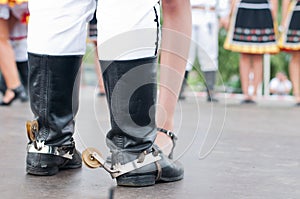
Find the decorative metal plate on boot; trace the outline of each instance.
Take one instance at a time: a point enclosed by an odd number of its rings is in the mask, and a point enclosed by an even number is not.
[[[140,168],[152,163],[156,162],[161,159],[161,156],[159,154],[155,155],[152,153],[147,153],[149,154],[145,154],[142,161],[141,162],[140,158],[135,160],[131,162],[129,162],[123,165],[121,164],[113,165],[114,170],[119,171],[111,174],[113,178],[115,178],[122,175]]]
[[[92,148],[88,148],[82,152],[82,158],[84,162],[87,166],[91,168],[95,168],[102,167],[111,174],[112,178],[116,178],[117,177],[125,174],[132,171],[140,168],[149,164],[156,162],[162,158],[159,154],[149,153],[148,154],[144,153],[142,155],[143,159],[139,158],[131,162],[129,162],[125,164],[118,164],[111,166],[106,164],[106,162],[103,158],[101,153],[96,149]]]
[[[33,120],[31,121],[27,121],[26,124],[27,135],[29,139],[32,143],[28,144],[27,147],[27,152],[32,153],[50,154],[53,155],[60,156],[64,158],[71,159],[73,158],[73,151],[68,148],[74,149],[72,147],[64,146],[57,147],[53,146],[49,146],[45,145],[45,141],[37,140],[36,139],[36,134],[38,133],[39,127],[38,122],[37,120]]]
[[[30,144],[27,145],[27,152],[31,153],[35,153],[46,154],[54,155],[69,159],[73,159],[73,151],[69,150],[67,150],[65,146],[58,147],[45,145],[44,142],[34,142],[34,143]],[[39,143],[37,144],[39,145],[34,144],[35,143]]]

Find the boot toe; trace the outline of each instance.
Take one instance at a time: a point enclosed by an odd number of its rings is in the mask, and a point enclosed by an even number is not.
[[[82,167],[82,162],[81,153],[79,151],[75,150],[73,157],[70,161],[69,159],[68,162],[63,166],[59,168],[61,169],[76,169]]]

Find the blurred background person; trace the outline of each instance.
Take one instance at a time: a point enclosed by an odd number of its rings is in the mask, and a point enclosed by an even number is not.
[[[19,98],[20,96],[21,101],[24,102],[28,101],[28,66],[27,45],[27,24],[20,21],[16,21],[10,33],[10,42],[13,48],[18,71],[21,82],[25,88],[25,92],[21,92]],[[4,95],[7,88],[5,81],[2,75],[0,75],[0,92]]]
[[[231,13],[231,20],[229,29],[226,40],[224,44],[225,49],[240,53],[240,64],[239,62],[241,84],[244,97],[242,103],[250,104],[255,102],[255,98],[259,84],[262,82],[263,64],[263,55],[267,53],[273,54],[279,52],[276,39],[276,35],[274,27],[274,22],[277,18],[277,12],[278,4],[277,0],[232,0]],[[253,93],[252,96],[249,92],[250,81],[249,77],[251,72],[253,72]]]
[[[98,80],[98,86],[99,90],[97,95],[100,97],[101,96],[105,96],[105,90],[102,75],[101,69],[98,56],[97,45],[97,37],[98,33],[97,29],[97,25],[96,10],[95,11],[93,18],[89,23],[89,41],[93,44],[94,62],[94,66]],[[98,2],[98,0],[95,1]]]
[[[299,35],[300,29],[300,0],[282,0],[282,10],[283,14],[281,26],[282,33],[279,40],[279,44],[280,48],[284,51],[288,51],[291,55],[291,59],[289,65],[289,73],[293,86],[293,94],[296,100],[296,106],[300,106],[300,33]]]
[[[27,0],[23,0],[25,1],[20,0],[17,4],[16,1],[1,1],[0,6],[0,69],[6,83],[7,88],[0,104],[2,106],[7,106],[11,104],[14,100],[19,98],[25,90],[19,78],[13,49],[10,43],[10,33],[15,25],[17,21],[21,21],[25,23],[28,16]]]
[[[188,62],[186,67],[185,78],[179,98],[184,100],[185,98],[183,91],[186,84],[186,79],[190,70],[192,69],[194,61],[197,57],[201,66],[201,71],[203,72],[207,91],[207,102],[215,102],[219,101],[215,98],[214,91],[214,86],[216,82],[216,77],[218,69],[218,35],[220,27],[227,26],[228,16],[230,9],[230,0],[213,0],[209,1],[205,0],[191,0],[192,12],[192,40],[191,47],[189,53],[189,57]]]
[[[270,93],[274,95],[287,95],[291,92],[292,86],[291,80],[290,82],[284,72],[278,72],[274,78],[270,80]]]

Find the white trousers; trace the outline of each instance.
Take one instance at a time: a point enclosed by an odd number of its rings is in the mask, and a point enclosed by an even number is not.
[[[191,70],[196,57],[198,57],[201,66],[201,70],[205,72],[206,71],[214,71],[218,70],[218,31],[219,31],[217,14],[215,12],[198,10],[193,10],[192,15],[193,24],[192,31],[192,39],[187,66],[187,70]]]
[[[156,48],[155,44],[157,37],[157,24],[154,20],[159,12],[159,8],[155,14],[154,7],[157,4],[158,0],[99,0],[97,12],[98,26],[98,46],[99,58],[105,60],[128,59],[153,56]],[[28,51],[32,53],[51,55],[83,55],[85,52],[87,32],[87,23],[92,19],[96,4],[94,0],[31,0],[29,3],[30,18],[28,32]]]

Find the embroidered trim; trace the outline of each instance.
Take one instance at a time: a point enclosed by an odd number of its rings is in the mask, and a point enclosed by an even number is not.
[[[261,3],[257,4],[249,3],[243,3],[243,2],[239,4],[238,8],[253,9],[270,9],[270,5],[267,3]]]

